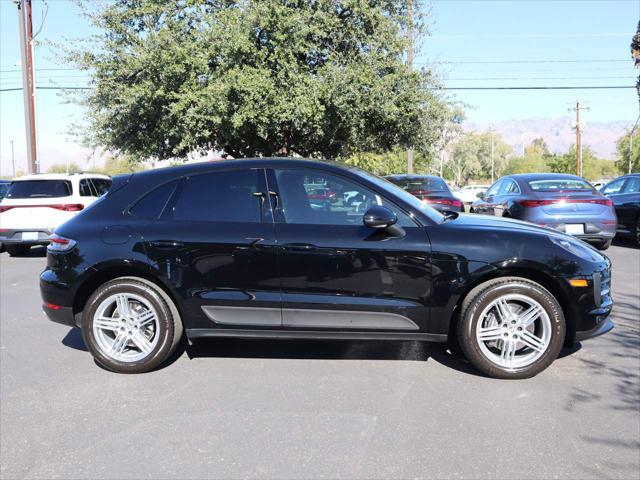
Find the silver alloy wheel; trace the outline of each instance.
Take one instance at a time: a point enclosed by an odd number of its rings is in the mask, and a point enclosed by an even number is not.
[[[491,302],[482,312],[476,326],[476,339],[482,353],[487,359],[501,368],[512,370],[529,366],[540,358],[546,351],[551,341],[552,327],[550,317],[540,303],[528,296],[514,293],[501,296]]]
[[[124,362],[134,362],[142,360],[150,354],[158,343],[159,331],[159,322],[157,312],[150,302],[140,295],[129,293],[119,293],[110,296],[101,302],[95,312],[92,322],[93,333],[98,347],[104,355],[114,360]]]

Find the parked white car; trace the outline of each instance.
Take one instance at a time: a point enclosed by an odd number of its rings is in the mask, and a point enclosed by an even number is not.
[[[106,175],[84,173],[82,174],[40,174],[21,177],[13,180],[6,195],[0,203],[0,242],[11,256],[26,254],[32,245],[47,245],[49,237],[57,226],[63,223],[91,204],[100,196],[107,192],[111,185],[111,179]]]
[[[491,186],[487,185],[467,185],[458,190],[453,192],[454,196],[455,196],[464,203],[473,203],[477,198],[478,193],[484,193]]]

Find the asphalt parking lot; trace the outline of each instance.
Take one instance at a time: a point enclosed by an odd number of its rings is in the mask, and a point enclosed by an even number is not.
[[[618,242],[606,252],[613,261],[614,316],[615,331],[565,352],[547,371],[528,381],[499,381],[480,376],[462,360],[449,354],[442,346],[416,342],[314,342],[215,340],[196,344],[169,366],[149,374],[129,376],[110,373],[96,366],[86,351],[79,331],[48,322],[40,311],[38,276],[46,261],[37,249],[26,259],[0,254],[0,478],[27,478],[378,478],[640,478],[640,251],[629,242]]]

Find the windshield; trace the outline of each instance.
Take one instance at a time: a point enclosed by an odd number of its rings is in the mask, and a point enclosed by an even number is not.
[[[552,179],[548,180],[529,181],[528,183],[532,190],[537,191],[558,191],[569,190],[590,191],[594,188],[585,181],[580,179]]]
[[[379,177],[371,174],[363,170],[357,169],[358,173],[365,177],[370,181],[391,194],[401,199],[412,207],[426,215],[435,223],[442,223],[446,217],[438,211],[411,194],[396,185],[385,178]]]
[[[70,196],[72,191],[71,182],[64,180],[26,180],[24,181],[16,181],[12,183],[7,194],[7,198],[17,199],[36,198],[44,198],[63,197]]]
[[[387,180],[405,190],[410,192],[417,191],[425,191],[429,192],[434,191],[449,191],[445,181],[439,178],[425,177],[386,177]]]

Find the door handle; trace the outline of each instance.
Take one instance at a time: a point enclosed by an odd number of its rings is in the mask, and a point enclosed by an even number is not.
[[[161,240],[157,241],[151,241],[149,242],[150,246],[158,248],[163,249],[175,248],[184,246],[185,245],[181,242],[164,240]]]
[[[306,252],[307,252],[316,250],[318,247],[314,245],[305,243],[290,243],[282,245],[285,250],[293,251]]]

